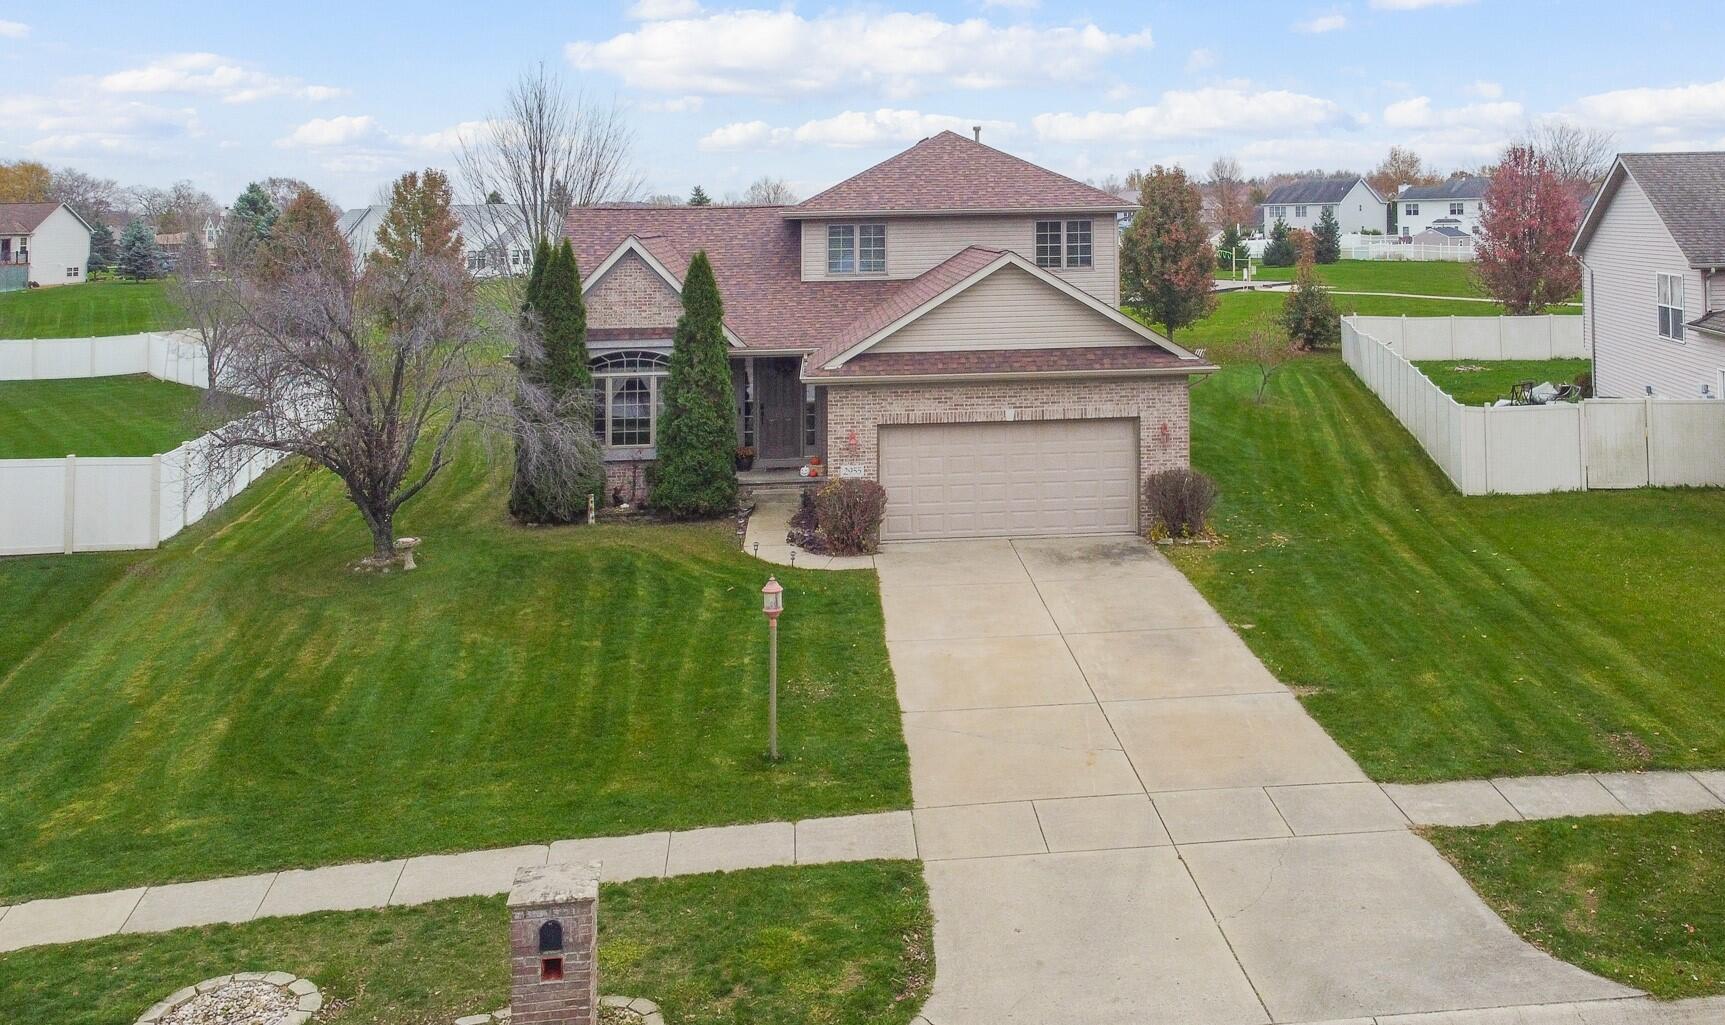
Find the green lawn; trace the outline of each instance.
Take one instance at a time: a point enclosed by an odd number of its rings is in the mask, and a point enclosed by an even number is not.
[[[1277,315],[1288,298],[1285,292],[1245,292],[1220,294],[1216,311],[1205,320],[1177,332],[1173,341],[1189,349],[1204,348],[1209,359],[1226,361],[1232,358],[1256,318]],[[1332,298],[1339,313],[1378,316],[1497,316],[1503,311],[1497,304],[1436,300],[1420,300],[1383,296],[1338,296]],[[1559,308],[1554,313],[1579,313],[1577,309]],[[1154,330],[1161,331],[1160,325],[1151,324]]]
[[[167,298],[164,281],[101,281],[75,285],[0,293],[0,339],[83,337],[129,334],[176,328],[184,323]]]
[[[194,415],[202,393],[197,389],[141,375],[83,379],[0,382],[0,459],[57,458],[69,454],[118,457],[145,456],[168,452],[203,432]]]
[[[1564,960],[1666,999],[1725,993],[1725,813],[1516,821],[1486,828],[1430,829],[1427,834],[1496,911],[1522,936]]]
[[[1383,292],[1435,296],[1485,297],[1486,293],[1474,281],[1472,263],[1442,261],[1422,262],[1343,260],[1336,263],[1316,265],[1320,278],[1335,289],[1349,291]],[[1291,280],[1295,273],[1295,267],[1255,267],[1255,273],[1261,280]]]
[[[740,553],[731,524],[538,529],[514,527],[502,509],[509,454],[474,445],[397,519],[399,532],[424,536],[419,572],[378,577],[349,570],[368,545],[360,520],[328,474],[290,462],[210,518],[154,553],[0,560],[0,612],[23,612],[0,635],[0,901],[270,869],[691,826],[842,814],[909,806],[907,765],[874,574],[773,569],[786,586],[788,611],[782,620],[781,765],[765,762],[765,638],[758,593],[769,568]]]
[[[649,997],[662,1005],[667,1021],[685,1025],[904,1025],[925,1000],[933,974],[930,913],[919,863],[866,862],[852,864],[758,870],[606,885],[600,896],[600,986],[602,993]],[[147,1006],[184,986],[237,971],[290,971],[317,982],[326,1000],[319,1025],[427,1025],[508,1004],[507,913],[502,898],[473,898],[381,911],[321,914],[151,935],[134,935],[0,954],[0,1021],[62,1025],[130,1025]]]
[[[1254,367],[1229,367],[1193,390],[1193,462],[1221,484],[1216,523],[1225,540],[1217,549],[1175,548],[1171,555],[1281,679],[1297,687],[1309,709],[1376,780],[1413,781],[1645,767],[1713,768],[1725,764],[1725,639],[1725,596],[1712,571],[1725,505],[1725,490],[1659,490],[1462,498],[1380,404],[1332,354],[1295,360],[1273,378],[1265,404],[1253,404]]]
[[[1465,360],[1415,360],[1415,365],[1436,385],[1462,405],[1484,405],[1509,396],[1513,385],[1520,381],[1549,382],[1556,384],[1573,383],[1579,374],[1591,372],[1591,361],[1584,358],[1570,359],[1481,361]]]

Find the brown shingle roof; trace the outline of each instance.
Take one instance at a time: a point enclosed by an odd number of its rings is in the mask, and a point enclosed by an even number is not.
[[[833,371],[820,369],[812,358],[805,362],[804,378],[840,380],[854,378],[1056,373],[1078,374],[1176,369],[1182,372],[1200,372],[1211,369],[1205,364],[1183,359],[1155,345],[921,352],[894,351],[861,353]]]
[[[840,213],[920,213],[1012,211],[1129,210],[1136,204],[946,130],[784,211],[786,217],[818,216]]]
[[[60,204],[53,202],[0,204],[0,234],[13,235],[32,234],[47,217],[59,208]]]
[[[902,287],[883,299],[869,311],[853,320],[846,328],[823,343],[808,360],[813,367],[834,360],[847,349],[910,313],[996,260],[1003,254],[1000,250],[972,246],[958,253],[913,279],[902,282]]]

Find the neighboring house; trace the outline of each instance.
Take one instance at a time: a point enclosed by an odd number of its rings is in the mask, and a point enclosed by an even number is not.
[[[1671,398],[1719,397],[1725,393],[1725,152],[1621,153],[1581,224],[1571,250],[1584,265],[1586,329],[1593,343],[1595,393],[1605,397],[1657,396]]]
[[[1144,476],[1188,463],[1190,379],[1215,368],[1119,312],[1118,217],[1130,205],[1114,196],[951,132],[943,132],[795,206],[592,207],[572,209],[565,225],[583,268],[599,423],[613,486],[628,492],[654,454],[654,433],[684,273],[694,252],[707,251],[721,288],[732,361],[739,444],[756,450],[756,467],[798,467],[820,458],[824,474],[877,479],[888,492],[884,539],[1136,531]]]
[[[1403,185],[1396,196],[1398,234],[1406,239],[1432,228],[1455,229],[1467,236],[1476,235],[1483,212],[1489,179],[1479,176],[1461,176],[1430,186]]]
[[[0,276],[0,280],[17,282],[12,287],[47,287],[84,282],[90,253],[91,227],[70,208],[57,202],[0,204]]]
[[[1447,246],[1471,249],[1474,241],[1474,236],[1461,228],[1455,222],[1443,223],[1448,218],[1441,221],[1411,236],[1400,236],[1404,241],[1414,245],[1433,246]]]
[[[206,216],[200,231],[200,238],[205,249],[211,251],[215,250],[219,242],[223,225],[229,209],[224,207]]]
[[[477,277],[492,277],[511,271],[524,274],[531,269],[532,243],[528,241],[518,207],[512,204],[455,204],[450,207],[459,223],[467,269]],[[358,265],[362,265],[376,244],[377,233],[388,208],[381,204],[344,211],[338,222],[338,228],[348,241]]]
[[[1383,198],[1360,176],[1294,182],[1276,187],[1264,199],[1262,226],[1266,236],[1279,219],[1290,228],[1315,230],[1326,206],[1336,217],[1342,233],[1367,231],[1384,232],[1387,222],[1387,206]]]

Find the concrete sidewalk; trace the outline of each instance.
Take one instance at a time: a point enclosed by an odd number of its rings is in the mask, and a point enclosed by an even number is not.
[[[893,544],[876,557],[912,765],[916,825],[935,912],[936,981],[923,1015],[930,1025],[1124,1021],[1196,1025],[1318,1021],[1603,1001],[1620,1008],[1636,992],[1555,960],[1518,939],[1433,849],[1408,829],[1408,818],[1306,714],[1175,568],[1136,538]],[[1584,1022],[1574,1016],[1496,1020]]]

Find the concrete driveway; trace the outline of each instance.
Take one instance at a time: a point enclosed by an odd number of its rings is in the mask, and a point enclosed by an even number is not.
[[[875,557],[911,759],[917,836],[936,915],[937,980],[923,1015],[931,1025],[995,1025],[1127,1021],[1195,1025],[1293,1022],[1622,998],[1635,992],[1550,958],[1516,938],[1271,675],[1175,568],[1135,537],[898,544]]]

